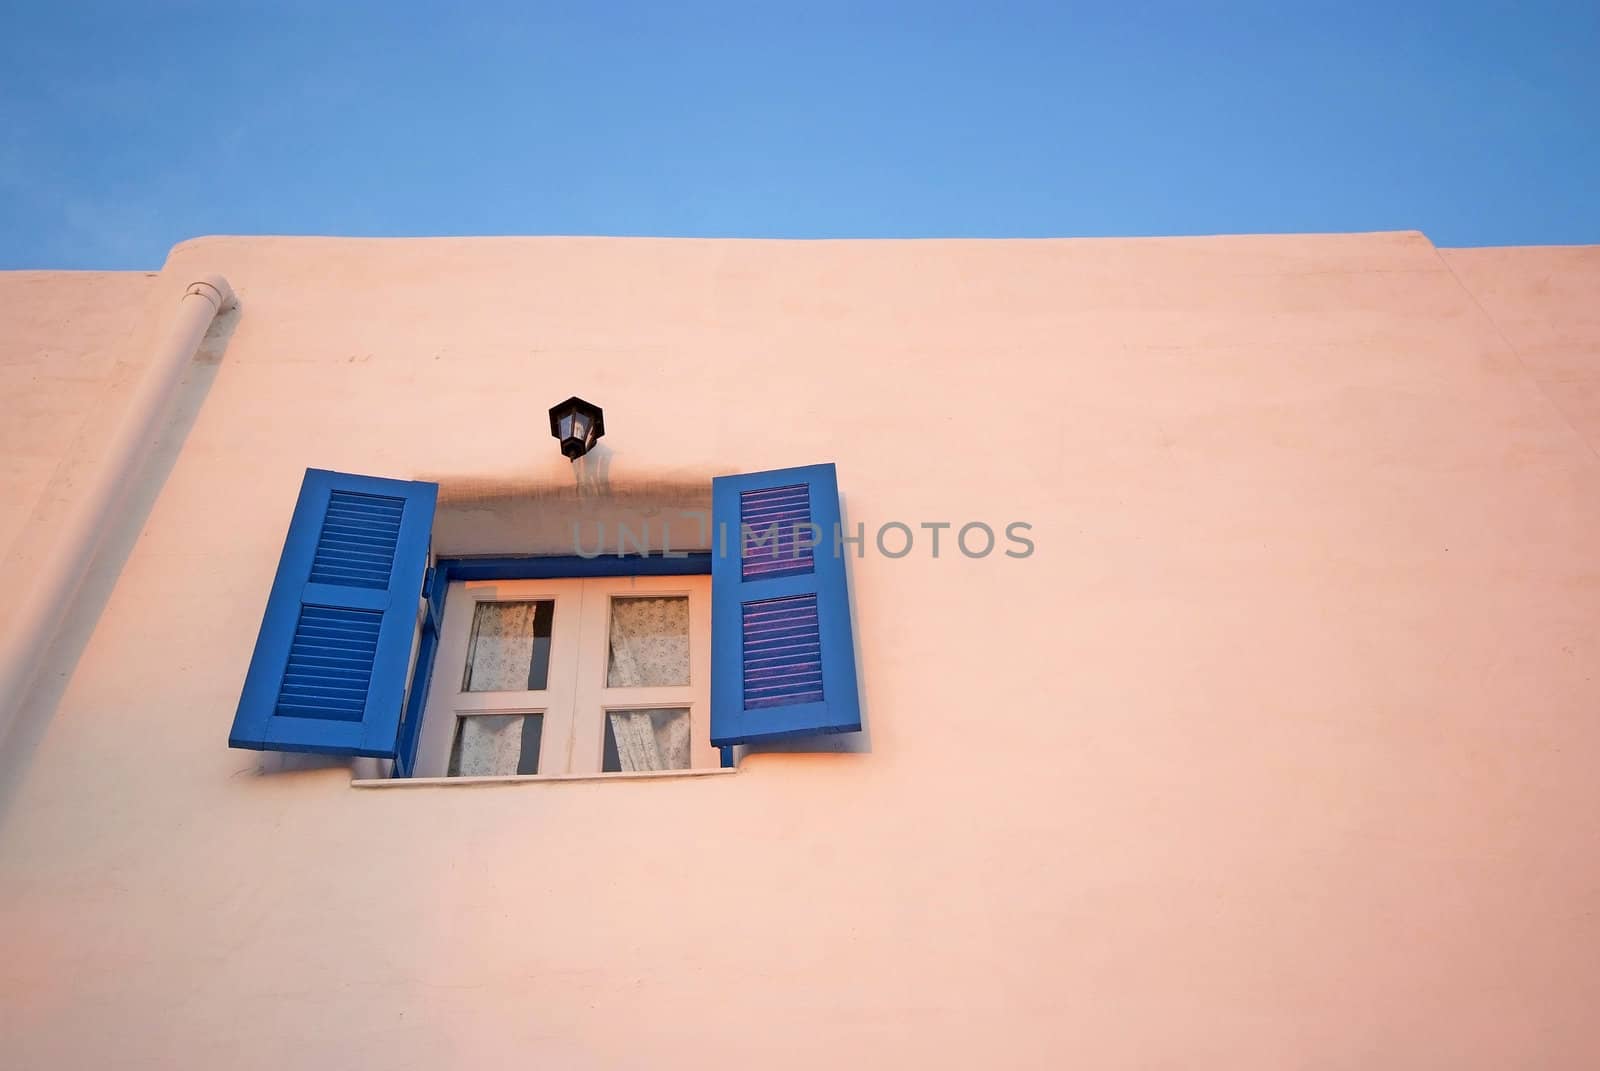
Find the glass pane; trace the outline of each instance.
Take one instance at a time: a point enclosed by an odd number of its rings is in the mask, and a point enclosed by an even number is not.
[[[447,776],[486,776],[537,773],[542,732],[542,714],[520,715],[477,715],[459,718],[447,772]]]
[[[462,691],[537,691],[546,689],[550,655],[550,641],[553,618],[553,600],[528,602],[479,602],[475,609],[462,687]]]
[[[602,772],[690,769],[690,721],[688,708],[665,708],[660,709],[608,712]]]
[[[689,683],[689,608],[687,596],[614,598],[611,604],[609,651],[606,683],[608,687],[641,687],[685,685]]]

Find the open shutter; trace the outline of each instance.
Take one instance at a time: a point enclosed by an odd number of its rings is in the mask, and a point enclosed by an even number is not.
[[[394,758],[437,494],[437,484],[393,480],[308,469],[289,528],[229,740],[230,747]]]
[[[859,731],[860,714],[844,553],[837,540],[840,512],[836,472],[832,463],[714,479],[713,512],[711,742],[719,747],[795,736]]]

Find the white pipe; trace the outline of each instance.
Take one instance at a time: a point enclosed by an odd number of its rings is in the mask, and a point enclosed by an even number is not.
[[[119,423],[107,438],[102,459],[37,569],[22,578],[20,597],[8,605],[0,625],[0,745],[4,740],[57,636],[105,532],[117,516],[166,414],[176,387],[216,314],[234,306],[234,295],[227,281],[219,275],[205,275],[187,286],[175,316],[155,350],[150,367],[136,387]]]

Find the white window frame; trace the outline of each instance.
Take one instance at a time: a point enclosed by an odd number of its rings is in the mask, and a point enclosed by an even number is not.
[[[523,778],[638,775],[602,773],[607,712],[659,708],[688,708],[690,721],[690,770],[719,768],[720,752],[710,744],[709,714],[711,587],[709,575],[653,576],[450,582],[435,665],[424,709],[413,778],[446,777],[458,719],[477,714],[543,714],[539,771]],[[462,691],[475,608],[481,602],[547,600],[554,601],[547,687],[544,691]],[[631,596],[685,596],[689,601],[690,684],[681,687],[611,688],[606,685],[611,610],[614,600]]]

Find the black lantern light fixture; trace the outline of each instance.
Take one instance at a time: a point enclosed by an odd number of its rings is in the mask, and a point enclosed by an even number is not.
[[[575,396],[560,403],[549,410],[551,434],[559,440],[562,454],[570,460],[575,461],[586,454],[604,434],[603,412],[601,408]]]

